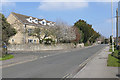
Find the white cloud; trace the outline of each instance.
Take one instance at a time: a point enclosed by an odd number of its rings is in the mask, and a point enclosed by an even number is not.
[[[111,2],[111,0],[6,0],[8,1],[5,0],[1,0],[4,2]],[[112,0],[114,2],[118,2],[120,0]]]
[[[17,5],[13,2],[2,2],[2,6],[14,6]]]
[[[12,6],[10,7],[14,6],[12,7],[16,6],[16,3],[14,2],[9,2],[9,0],[2,0],[0,4],[0,5],[5,6]]]
[[[41,2],[111,2],[111,0],[45,0],[41,0]],[[114,2],[118,2],[120,0],[112,0]]]
[[[88,3],[91,2],[103,2],[103,3],[107,2],[111,2],[111,0],[44,0],[39,1],[42,3],[39,5],[39,9],[42,10],[68,10],[82,8],[88,7]],[[120,0],[112,0],[113,2],[117,2]]]
[[[88,3],[86,2],[43,2],[39,5],[39,9],[42,10],[70,10],[75,9],[88,7]]]

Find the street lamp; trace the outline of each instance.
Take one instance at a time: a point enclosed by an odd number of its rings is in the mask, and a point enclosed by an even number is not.
[[[111,0],[111,11],[112,23],[112,52],[114,52],[114,44],[113,31],[113,1]]]
[[[27,23],[25,23],[24,26],[24,44],[26,44],[26,29]]]

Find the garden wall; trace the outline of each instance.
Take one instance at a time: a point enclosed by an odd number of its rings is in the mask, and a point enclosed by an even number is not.
[[[67,43],[69,44],[59,44],[51,45],[37,44],[30,44],[16,45],[9,45],[8,48],[9,51],[34,51],[47,50],[59,50],[66,49],[70,49],[75,47],[75,45],[71,43]]]

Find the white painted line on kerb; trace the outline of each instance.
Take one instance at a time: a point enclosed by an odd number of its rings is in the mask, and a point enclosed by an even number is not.
[[[67,74],[62,78],[65,78],[71,74]]]

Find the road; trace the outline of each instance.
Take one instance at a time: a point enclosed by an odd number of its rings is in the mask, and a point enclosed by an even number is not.
[[[18,64],[13,66],[7,67],[2,69],[2,77],[5,78],[62,78],[67,74],[71,73],[74,70],[83,62],[88,58],[99,51],[106,46],[104,45],[96,45],[98,46],[88,47],[90,48],[85,48],[78,50],[79,49],[68,51],[62,51],[57,53],[57,51],[47,52],[42,54],[41,52],[40,54],[38,53],[34,54],[38,56],[38,59],[33,61],[20,64]],[[49,56],[45,58],[41,58],[41,55],[46,55],[44,54],[48,55],[49,54],[54,54],[51,56]],[[29,53],[27,54],[31,54],[34,55],[32,54],[34,53]]]

